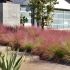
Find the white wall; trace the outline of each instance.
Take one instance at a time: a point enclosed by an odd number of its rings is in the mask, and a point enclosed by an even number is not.
[[[3,3],[3,24],[9,26],[17,26],[18,25],[19,27],[20,23],[20,5],[19,4],[7,3]]]

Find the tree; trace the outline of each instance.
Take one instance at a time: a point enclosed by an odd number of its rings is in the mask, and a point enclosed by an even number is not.
[[[43,11],[42,19],[42,23],[41,26],[44,30],[44,25],[47,24],[45,25],[49,25],[49,22],[50,24],[53,20],[53,15],[54,9],[54,5],[58,3],[57,0],[46,0],[45,7],[45,11]],[[46,22],[47,23],[44,23],[44,19]],[[46,14],[47,14],[47,15],[46,16]]]
[[[35,18],[37,22],[37,26],[39,26],[39,20],[41,20],[42,13],[41,15],[42,11],[42,7],[44,6],[43,1],[45,3],[46,0],[30,0],[29,6],[30,6],[32,13],[31,14],[31,18],[34,18],[32,19],[33,21],[33,26],[34,24],[34,20]]]
[[[37,0],[30,0],[29,4],[28,4],[31,10],[31,18],[32,24],[34,27],[34,25],[35,13],[36,6],[35,1]]]
[[[35,18],[37,22],[37,26],[39,26],[39,20],[42,20],[41,27],[44,28],[45,22],[44,24],[44,20],[47,21],[46,24],[47,26],[51,21],[52,23],[53,18],[52,20],[53,14],[52,13],[54,10],[54,5],[57,4],[57,0],[30,0],[30,4],[29,2],[30,6],[30,7],[33,11],[32,15],[33,14],[33,16],[32,17],[34,21]],[[46,14],[47,14],[47,15],[46,16]]]
[[[20,19],[20,23],[24,25],[24,23],[28,22],[28,19],[24,16],[21,15]]]
[[[35,14],[35,18],[37,22],[37,26],[39,26],[39,22],[41,19],[42,13],[41,15],[42,11],[42,8],[44,4],[41,4],[43,3],[39,0],[37,0],[36,3],[36,7]]]

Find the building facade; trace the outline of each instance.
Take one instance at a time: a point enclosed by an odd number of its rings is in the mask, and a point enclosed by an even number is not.
[[[2,24],[6,26],[10,26],[15,27],[16,26],[20,26],[20,5],[18,4],[11,3],[10,0],[0,0],[0,24]]]
[[[60,29],[70,29],[70,1],[68,0],[58,0],[59,2],[59,4],[55,5],[54,16],[52,25],[50,25],[51,28]]]
[[[59,4],[55,5],[54,15],[53,19],[53,23],[48,26],[49,28],[60,29],[66,29],[70,28],[70,0],[58,0]],[[25,18],[26,16],[28,20],[27,25],[29,25],[30,24],[31,26],[31,12],[28,6],[29,0],[11,0],[15,3],[20,3],[21,7],[21,15],[25,16]]]

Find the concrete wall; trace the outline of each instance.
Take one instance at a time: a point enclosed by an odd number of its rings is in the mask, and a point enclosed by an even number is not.
[[[20,25],[20,5],[19,4],[7,3],[3,3],[3,24],[9,26],[9,25],[12,26]]]
[[[19,26],[20,24],[20,5],[19,4],[7,3],[0,3],[0,23],[2,23],[7,26]]]

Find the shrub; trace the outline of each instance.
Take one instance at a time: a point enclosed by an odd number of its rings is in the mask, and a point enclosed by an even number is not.
[[[52,54],[54,53],[48,50],[46,50],[40,55],[40,59],[43,60],[49,60],[50,61],[53,57],[54,54]]]
[[[64,59],[67,54],[68,56],[68,52],[65,48],[65,46],[64,48],[61,44],[57,43],[56,44],[52,44],[48,46],[50,47],[39,47],[33,51],[35,52],[35,53],[40,56],[40,59],[45,60],[51,60],[57,62],[59,62]]]
[[[58,49],[53,53],[55,53],[54,56],[58,58],[62,58],[66,55],[65,54],[64,50]]]
[[[58,62],[59,63],[63,63],[64,62],[64,58],[65,58],[67,54],[68,56],[68,51],[65,49],[66,48],[59,44],[56,46],[50,47],[49,49],[53,54],[52,59],[51,57],[51,61]]]
[[[64,63],[64,58],[66,54],[64,50],[60,49],[57,49],[54,53],[54,54],[51,60],[55,62],[62,63]]]
[[[27,44],[24,46],[24,50],[28,53],[31,53],[32,49],[33,49],[33,45],[31,44]]]
[[[65,43],[64,41],[64,48],[65,48],[67,52],[66,52],[69,57],[70,55],[70,41],[66,41]]]

